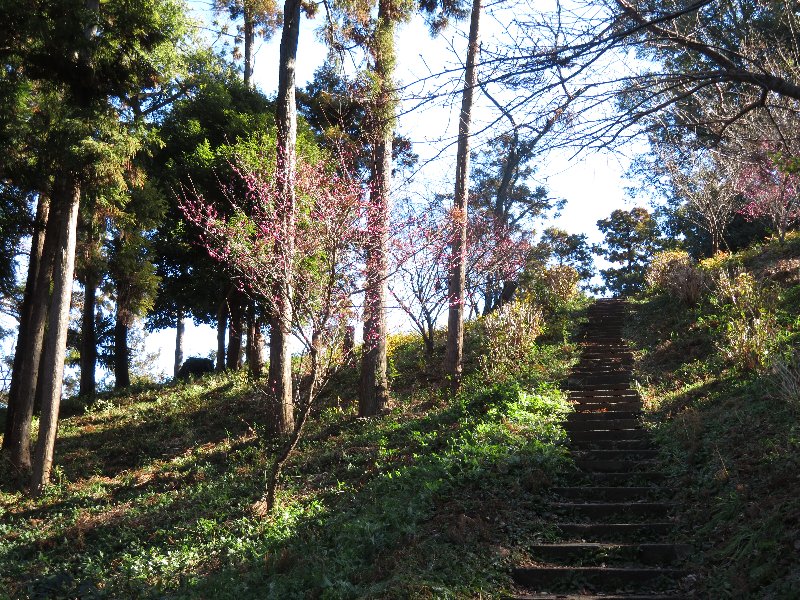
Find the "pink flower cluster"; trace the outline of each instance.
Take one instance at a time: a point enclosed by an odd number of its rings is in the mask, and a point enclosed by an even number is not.
[[[762,143],[758,151],[740,171],[736,187],[743,195],[747,202],[739,211],[747,220],[768,219],[782,241],[789,228],[800,220],[800,176],[782,167],[780,163],[780,154],[774,146],[768,143]]]
[[[288,193],[270,168],[252,168],[239,159],[232,166],[233,178],[221,186],[228,204],[225,215],[193,188],[185,188],[180,197],[180,207],[187,221],[197,228],[200,241],[211,257],[227,268],[243,291],[260,302],[269,313],[279,314],[283,303],[288,300],[292,306],[293,321],[290,326],[300,339],[311,342],[307,329],[319,333],[341,324],[351,312],[351,296],[360,273],[359,249],[364,235],[361,226],[366,209],[362,185],[344,167],[345,163],[328,160],[310,161],[299,159],[293,185]]]

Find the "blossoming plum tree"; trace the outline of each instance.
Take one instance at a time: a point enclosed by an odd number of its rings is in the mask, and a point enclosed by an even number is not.
[[[266,490],[265,502],[268,509],[274,505],[277,483],[283,464],[296,446],[315,400],[339,365],[337,354],[352,308],[352,295],[363,275],[358,250],[365,234],[363,188],[340,163],[322,157],[315,160],[299,157],[294,181],[295,219],[284,219],[286,196],[274,171],[274,162],[264,153],[252,160],[234,159],[232,180],[221,184],[223,193],[231,207],[227,216],[190,187],[183,190],[181,204],[185,217],[198,229],[200,241],[211,257],[221,263],[230,271],[241,290],[272,314],[291,314],[291,322],[281,324],[284,329],[291,332],[303,348],[304,384],[295,386],[295,402],[298,414],[286,443],[277,456]],[[292,303],[290,312],[281,310],[283,301]],[[291,244],[295,251],[290,255],[281,250]],[[271,407],[271,415],[280,414],[281,407]],[[279,397],[266,391],[272,403]]]
[[[800,175],[791,171],[779,152],[769,144],[762,144],[752,160],[745,163],[739,174],[738,188],[744,196],[747,202],[740,212],[747,220],[766,219],[770,222],[781,243],[784,242],[787,231],[800,220]]]

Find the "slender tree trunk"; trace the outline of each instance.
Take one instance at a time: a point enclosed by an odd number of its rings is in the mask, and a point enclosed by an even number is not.
[[[64,208],[62,184],[54,188],[49,212],[41,261],[38,268],[31,315],[29,344],[26,348],[26,354],[21,365],[17,409],[14,413],[10,440],[12,465],[20,471],[28,471],[31,467],[30,431],[40,377],[40,368],[44,347],[44,338],[50,304],[50,286],[53,274],[53,268],[59,243],[59,230],[62,225]]]
[[[250,376],[255,379],[261,379],[263,372],[264,361],[263,348],[263,338],[261,324],[259,320],[254,302],[250,302],[248,309],[247,357],[248,368]]]
[[[276,283],[278,301],[270,320],[270,358],[268,384],[272,393],[271,425],[274,432],[283,435],[294,430],[291,357],[289,345],[293,318],[292,307],[292,287],[291,268],[294,252],[295,192],[294,188],[296,161],[296,137],[297,121],[295,92],[296,62],[299,34],[301,0],[286,0],[284,7],[284,21],[280,50],[278,93],[276,107],[277,151],[276,171],[282,206],[283,234],[279,242],[278,253],[286,267],[282,280]]]
[[[477,79],[475,64],[478,51],[479,28],[481,4],[480,0],[473,0],[468,45],[465,78],[460,116],[458,142],[455,191],[452,220],[456,230],[453,236],[448,294],[449,298],[448,331],[444,370],[451,380],[451,384],[455,390],[460,384],[462,373],[465,289],[469,175],[469,141],[473,94]]]
[[[352,325],[346,325],[342,347],[344,363],[349,366],[353,366],[355,362],[354,360],[355,354],[355,327]]]
[[[392,12],[393,4],[387,0],[379,0],[378,15],[373,52],[375,64],[376,89],[372,109],[375,129],[371,132],[372,140],[371,189],[367,220],[369,235],[366,251],[366,278],[364,308],[364,350],[362,356],[359,402],[359,416],[370,416],[378,414],[388,408],[389,392],[387,373],[387,349],[386,302],[388,291],[388,260],[389,195],[391,188],[393,131],[395,119],[396,99],[393,88],[395,61],[394,21]]]
[[[247,302],[246,322],[245,362],[247,363],[249,376],[253,375],[252,365],[253,345],[256,326],[254,316],[254,304],[251,300]]]
[[[491,313],[494,308],[495,300],[495,289],[494,280],[491,275],[487,277],[485,286],[484,297],[483,315],[487,315]]]
[[[257,319],[255,325],[253,348],[253,356],[252,360],[253,370],[252,374],[255,379],[261,379],[263,375],[265,359],[264,356],[264,338],[261,321]]]
[[[248,7],[248,3],[245,2],[243,32],[244,36],[244,82],[246,86],[250,86],[253,73],[253,49],[255,38],[255,34],[254,17],[251,10]]]
[[[185,325],[183,307],[179,306],[178,305],[176,313],[176,345],[174,359],[174,376],[176,379],[181,366],[184,360],[184,348]]]
[[[117,312],[114,330],[114,363],[115,383],[114,388],[118,390],[131,386],[130,375],[130,352],[128,344],[128,336],[130,325],[130,319],[127,308],[124,304],[124,298],[117,297]]]
[[[46,195],[40,194],[37,207],[37,212],[34,224],[26,283],[20,314],[20,321],[8,397],[8,404],[2,449],[11,451],[14,435],[12,433],[15,414],[18,410],[25,410],[19,406],[22,399],[20,395],[22,375],[29,365],[33,350],[39,355],[41,348],[41,337],[38,338],[38,348],[32,348],[37,344],[35,332],[36,288],[39,270],[44,262],[43,253],[46,229],[50,207],[50,201]],[[52,265],[52,252],[48,264]],[[17,437],[17,444],[21,438]]]
[[[93,273],[87,273],[83,280],[84,294],[84,302],[82,318],[80,348],[80,382],[79,395],[84,396],[94,396],[96,389],[96,381],[95,374],[97,358],[97,342],[95,318],[96,306],[96,291],[97,283]]]
[[[293,426],[290,437],[276,458],[267,483],[265,498],[268,511],[273,510],[275,503],[275,498],[281,473],[284,465],[296,447],[302,434],[304,426],[311,411],[317,391],[317,384],[319,373],[318,347],[313,343],[310,351],[311,359],[311,370],[308,383],[308,390],[297,421]]]
[[[217,312],[217,344],[216,371],[221,372],[225,370],[226,346],[226,337],[228,313],[227,300],[227,296],[221,303]]]
[[[80,382],[79,395],[84,396],[94,396],[96,389],[97,337],[96,332],[96,290],[99,283],[95,263],[99,239],[95,234],[94,224],[91,219],[87,225],[88,230],[87,235],[85,253],[85,263],[83,275],[84,301],[82,316],[80,348]]]
[[[35,496],[39,496],[48,482],[51,470],[63,381],[63,375],[71,296],[73,280],[77,231],[77,223],[81,191],[80,184],[73,174],[66,181],[64,197],[58,200],[65,205],[59,220],[57,249],[53,269],[53,291],[48,314],[48,327],[42,369],[47,375],[42,392],[43,403],[39,424],[39,432],[34,455],[31,491]]]
[[[426,331],[423,336],[423,340],[425,348],[425,353],[429,360],[433,356],[435,348],[434,343],[434,339],[435,331],[433,327],[426,327]]]
[[[226,367],[230,370],[238,370],[242,365],[242,347],[245,317],[244,302],[243,295],[237,291],[233,296],[229,305],[230,318],[229,319],[229,330],[228,345],[226,361]]]

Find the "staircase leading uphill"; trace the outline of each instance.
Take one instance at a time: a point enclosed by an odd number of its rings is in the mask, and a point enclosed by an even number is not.
[[[640,420],[642,407],[641,398],[631,387],[632,354],[622,339],[622,327],[630,312],[625,302],[615,299],[602,299],[591,306],[588,312],[589,320],[582,339],[583,353],[569,380],[569,394],[576,408],[565,424],[577,470],[566,487],[554,488],[555,499],[550,510],[556,520],[559,541],[531,546],[532,564],[515,568],[512,576],[523,592],[515,598],[535,600],[575,599],[676,600],[690,597],[679,589],[686,572],[680,568],[681,559],[688,553],[689,547],[669,542],[673,529],[673,507],[666,499],[671,495],[662,486],[664,475],[659,471],[658,454]]]

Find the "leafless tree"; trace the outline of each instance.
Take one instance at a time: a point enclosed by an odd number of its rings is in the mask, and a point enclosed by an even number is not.
[[[689,221],[710,235],[712,247],[712,253],[716,254],[724,243],[724,233],[741,207],[741,197],[736,186],[738,163],[717,151],[685,151],[674,146],[662,145],[656,148],[658,166],[654,165],[657,173],[666,176],[671,193],[678,199],[685,203],[685,214]]]

